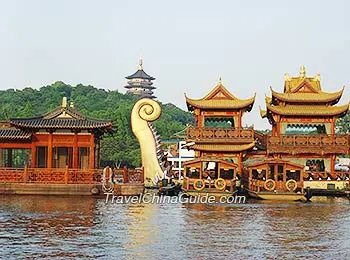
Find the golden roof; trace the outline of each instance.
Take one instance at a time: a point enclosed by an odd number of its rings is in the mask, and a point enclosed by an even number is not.
[[[287,160],[284,160],[276,158],[266,158],[268,159],[260,158],[252,158],[254,159],[249,159],[243,163],[244,166],[249,168],[263,165],[272,164],[285,164],[296,167],[297,168],[302,169],[305,167],[302,165],[300,165]]]
[[[228,152],[238,152],[247,150],[253,148],[255,145],[255,141],[251,142],[253,143],[238,145],[218,144],[196,144],[192,146],[191,145],[191,149],[203,151]]]
[[[318,74],[314,77],[306,77],[306,72],[305,67],[306,66],[302,65],[299,72],[299,77],[291,77],[286,73],[284,76],[285,83],[284,88],[284,92],[287,93],[292,93],[297,91],[303,88],[303,87],[307,87],[307,90],[313,92],[317,92],[321,91],[320,79],[320,75]]]
[[[298,116],[332,116],[339,115],[343,113],[346,113],[349,109],[349,104],[348,104],[341,106],[337,106],[315,105],[295,105],[275,106],[271,105],[268,103],[266,103],[267,109],[277,114],[283,115]]]
[[[245,109],[250,112],[255,100],[255,95],[247,100],[243,100],[239,99],[233,95],[224,87],[220,81],[214,89],[202,99],[192,99],[188,98],[185,93],[186,102],[189,110],[193,110],[193,108],[212,109],[227,109],[225,110],[233,109],[237,110],[238,109]]]
[[[293,92],[281,93],[274,91],[271,87],[272,97],[279,99],[277,100],[280,100],[290,102],[306,102],[310,101],[315,102],[323,102],[321,103],[331,102],[334,104],[338,102],[342,95],[344,90],[344,88],[341,90],[337,92],[331,93],[319,91],[317,92]]]
[[[235,163],[231,162],[215,157],[200,157],[198,158],[197,158],[184,162],[183,165],[187,165],[199,162],[217,162],[229,165],[235,167],[239,166]]]

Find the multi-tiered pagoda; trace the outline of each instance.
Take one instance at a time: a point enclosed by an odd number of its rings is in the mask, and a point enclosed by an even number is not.
[[[254,131],[253,127],[247,128],[242,128],[242,117],[244,113],[251,110],[255,100],[255,96],[245,100],[239,99],[233,95],[224,87],[220,81],[214,89],[202,99],[191,99],[186,96],[187,109],[194,112],[194,125],[187,128],[187,142],[195,152],[196,159],[192,161],[186,162],[185,169],[184,187],[187,192],[193,190],[208,192],[227,192],[232,194],[236,187],[237,173],[241,174],[242,166],[242,161],[245,154],[255,146]]]
[[[143,62],[141,57],[139,60],[139,64],[138,69],[135,73],[125,78],[129,80],[128,81],[127,83],[129,84],[124,87],[127,89],[127,93],[133,94],[138,96],[141,98],[155,98],[154,94],[153,96],[153,91],[156,87],[152,86],[153,82],[151,81],[155,80],[155,78],[147,74],[143,69]]]
[[[337,155],[349,153],[349,141],[347,135],[336,134],[335,127],[336,120],[346,114],[349,108],[349,104],[336,106],[342,95],[343,89],[333,93],[324,92],[321,87],[319,73],[314,77],[307,77],[305,67],[301,65],[299,77],[291,77],[285,73],[284,93],[280,93],[271,89],[272,97],[266,97],[266,110],[261,110],[262,117],[267,117],[272,126],[272,133],[267,139],[267,154],[271,156],[282,158],[295,163],[305,166],[305,173],[304,177],[306,181],[337,180],[342,180],[346,177],[343,173],[335,171],[335,160]]]

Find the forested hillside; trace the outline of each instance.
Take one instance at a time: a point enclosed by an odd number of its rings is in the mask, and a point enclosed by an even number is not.
[[[39,90],[31,88],[25,88],[22,90],[9,89],[4,91],[0,91],[0,120],[16,117],[29,117],[45,113],[60,105],[62,101],[62,97],[66,96],[69,102],[73,102],[77,110],[88,116],[96,118],[112,120],[116,130],[114,135],[105,137],[102,143],[101,151],[103,160],[112,160],[130,166],[136,167],[141,165],[140,156],[139,145],[131,130],[130,123],[130,112],[136,100],[134,96],[120,93],[117,91],[98,89],[92,86],[85,86],[80,84],[76,86],[72,86],[61,82],[56,82],[54,84],[42,87]],[[167,139],[175,133],[184,129],[187,123],[191,122],[193,117],[190,113],[186,112],[171,104],[162,104],[163,111],[161,117],[154,124],[158,132],[163,139]]]

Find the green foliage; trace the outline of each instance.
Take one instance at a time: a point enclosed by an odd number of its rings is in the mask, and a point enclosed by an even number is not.
[[[93,118],[106,119],[112,120],[116,132],[112,135],[106,135],[101,143],[101,160],[108,160],[132,167],[139,167],[141,164],[139,145],[131,130],[130,119],[130,115],[133,105],[137,100],[134,95],[122,94],[117,91],[98,89],[90,85],[86,86],[79,84],[74,87],[59,81],[51,85],[41,87],[39,90],[28,88],[21,90],[8,89],[4,91],[0,91],[0,120],[18,117],[30,117],[40,115],[46,113],[60,105],[62,101],[62,97],[66,96],[69,102],[73,102],[76,109],[85,115]],[[162,115],[154,124],[158,133],[164,139],[168,139],[175,133],[184,129],[187,124],[192,122],[193,116],[189,113],[184,111],[172,104],[162,105]]]
[[[339,119],[338,120],[336,123],[336,129],[337,129],[339,133],[345,133],[343,134],[350,133],[350,111],[348,111],[348,113],[343,117]]]

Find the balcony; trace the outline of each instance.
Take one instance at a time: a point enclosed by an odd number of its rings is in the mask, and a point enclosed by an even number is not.
[[[235,144],[250,143],[254,141],[254,128],[220,128],[212,127],[214,128],[205,127],[201,128],[190,126],[187,129],[187,141],[191,142],[192,141],[198,143],[224,143]]]
[[[348,135],[331,135],[322,134],[318,135],[290,135],[272,136],[268,136],[267,143],[267,149],[268,153],[278,153],[299,154],[303,153],[324,154],[348,154],[350,146],[350,139]]]

